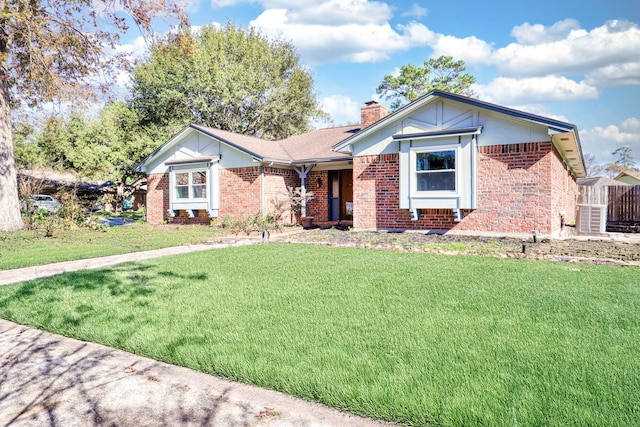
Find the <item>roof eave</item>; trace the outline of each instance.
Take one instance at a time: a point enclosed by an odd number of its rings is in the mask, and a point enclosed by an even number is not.
[[[254,161],[259,162],[263,164],[273,165],[276,164],[288,166],[292,165],[292,161],[288,160],[274,158],[270,158],[266,157],[259,159],[254,157]]]
[[[316,163],[328,163],[344,161],[348,161],[352,160],[352,156],[341,156],[339,157],[334,157],[326,158],[328,157],[319,158],[297,159],[290,163],[293,165],[300,165]]]
[[[587,176],[586,168],[580,143],[577,129],[572,129],[565,132],[553,132],[551,128],[550,129],[551,138],[554,145],[569,168],[573,173],[576,178],[583,178]]]

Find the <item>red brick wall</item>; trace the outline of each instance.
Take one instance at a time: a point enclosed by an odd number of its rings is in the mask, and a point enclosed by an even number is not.
[[[577,203],[576,198],[576,181],[569,171],[558,152],[554,149],[553,154],[555,155],[551,158],[552,166],[552,185],[551,189],[552,193],[552,208],[551,217],[554,231],[560,229],[561,217],[560,213],[564,211],[564,217],[566,223],[574,222],[576,218]]]
[[[230,215],[234,217],[259,214],[261,210],[261,167],[223,169],[220,170],[220,216]],[[270,167],[265,167],[264,186],[264,207],[265,213],[273,212],[274,208],[273,200],[288,200],[287,187],[295,187],[300,185],[298,174],[293,170],[289,170]],[[289,224],[292,220],[291,211],[286,211],[282,219]]]
[[[461,230],[472,230],[526,233],[531,233],[535,230],[546,235],[552,233],[551,210],[551,161],[554,149],[551,142],[542,142],[538,143],[525,143],[479,147],[478,160],[478,208],[454,228]]]
[[[311,191],[315,194],[315,198],[309,205],[307,209],[308,215],[313,216],[316,222],[329,221],[329,182],[328,171],[316,171],[312,170],[308,175],[307,180],[307,190]]]
[[[219,216],[232,215],[233,217],[258,214],[261,209],[261,190],[260,167],[220,169],[220,205]],[[189,218],[185,211],[179,210],[174,218],[168,218],[169,200],[169,173],[148,175],[147,180],[148,185],[147,198],[147,222],[158,225],[164,221],[175,223],[183,223],[187,224],[202,223],[207,224],[211,221],[207,210],[199,210],[197,217]],[[265,210],[268,214],[274,210],[274,199],[288,200],[287,191],[287,186],[294,187],[301,185],[296,171],[266,167],[264,180],[265,194]],[[284,216],[285,222],[291,222],[291,213],[287,211]]]
[[[285,211],[283,213],[282,219],[284,223],[290,224],[295,221],[289,208],[289,200],[287,187],[296,187],[300,186],[300,180],[298,174],[293,170],[289,170],[269,167],[265,167],[265,205],[264,210],[268,213],[274,212],[275,207],[274,202],[275,200],[284,202]]]
[[[220,169],[220,209],[219,214],[221,218],[227,215],[235,217],[258,213],[261,207],[260,184],[260,166],[255,167]]]
[[[147,176],[146,212],[147,220],[150,224],[161,224],[166,218],[169,205],[169,173],[163,174],[151,174]]]
[[[410,221],[409,210],[399,210],[399,154],[384,154],[386,155],[363,156],[353,157],[353,171],[354,181],[353,185],[354,211],[354,228],[361,229],[410,228]]]
[[[572,218],[575,210],[574,193],[575,181],[570,175],[552,144],[547,142],[480,147],[478,155],[478,210],[463,210],[463,220],[458,223],[453,220],[453,209],[420,209],[420,220],[411,222],[409,210],[399,208],[399,154],[394,154],[356,157],[353,162],[354,172],[354,227],[360,229],[433,229],[529,233],[535,230],[543,234],[550,234],[560,228],[559,210],[561,206]]]

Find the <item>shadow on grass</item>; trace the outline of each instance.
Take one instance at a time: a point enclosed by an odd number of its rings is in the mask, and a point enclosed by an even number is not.
[[[220,425],[233,421],[232,425],[248,425],[256,421],[248,406],[236,404],[233,420],[221,408],[221,402],[227,401],[230,388],[216,390],[190,389],[187,380],[175,375],[167,365],[134,356],[104,347],[61,337],[0,320],[0,352],[3,356],[0,362],[0,426],[18,425],[135,425],[141,422],[147,425]]]
[[[63,330],[80,327],[83,322],[104,311],[104,304],[123,304],[133,307],[146,307],[158,295],[159,279],[166,280],[156,273],[153,266],[128,263],[106,269],[84,270],[7,286],[0,288],[0,315],[6,319],[19,320],[17,313],[21,312],[30,317],[36,318],[39,325],[55,325]],[[117,320],[124,323],[130,323],[135,320],[131,315]]]

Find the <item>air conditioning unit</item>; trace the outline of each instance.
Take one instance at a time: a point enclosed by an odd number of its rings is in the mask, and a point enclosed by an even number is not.
[[[577,225],[577,230],[578,234],[603,234],[606,232],[607,214],[607,205],[578,205]]]

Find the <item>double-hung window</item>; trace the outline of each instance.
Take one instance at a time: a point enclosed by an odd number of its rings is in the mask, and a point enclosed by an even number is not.
[[[192,171],[175,171],[174,195],[176,200],[205,199],[207,192],[207,170],[194,170]]]
[[[420,193],[425,192],[453,192],[457,191],[456,166],[457,149],[439,149],[437,150],[421,151],[415,152],[415,169],[416,185],[415,190]]]

